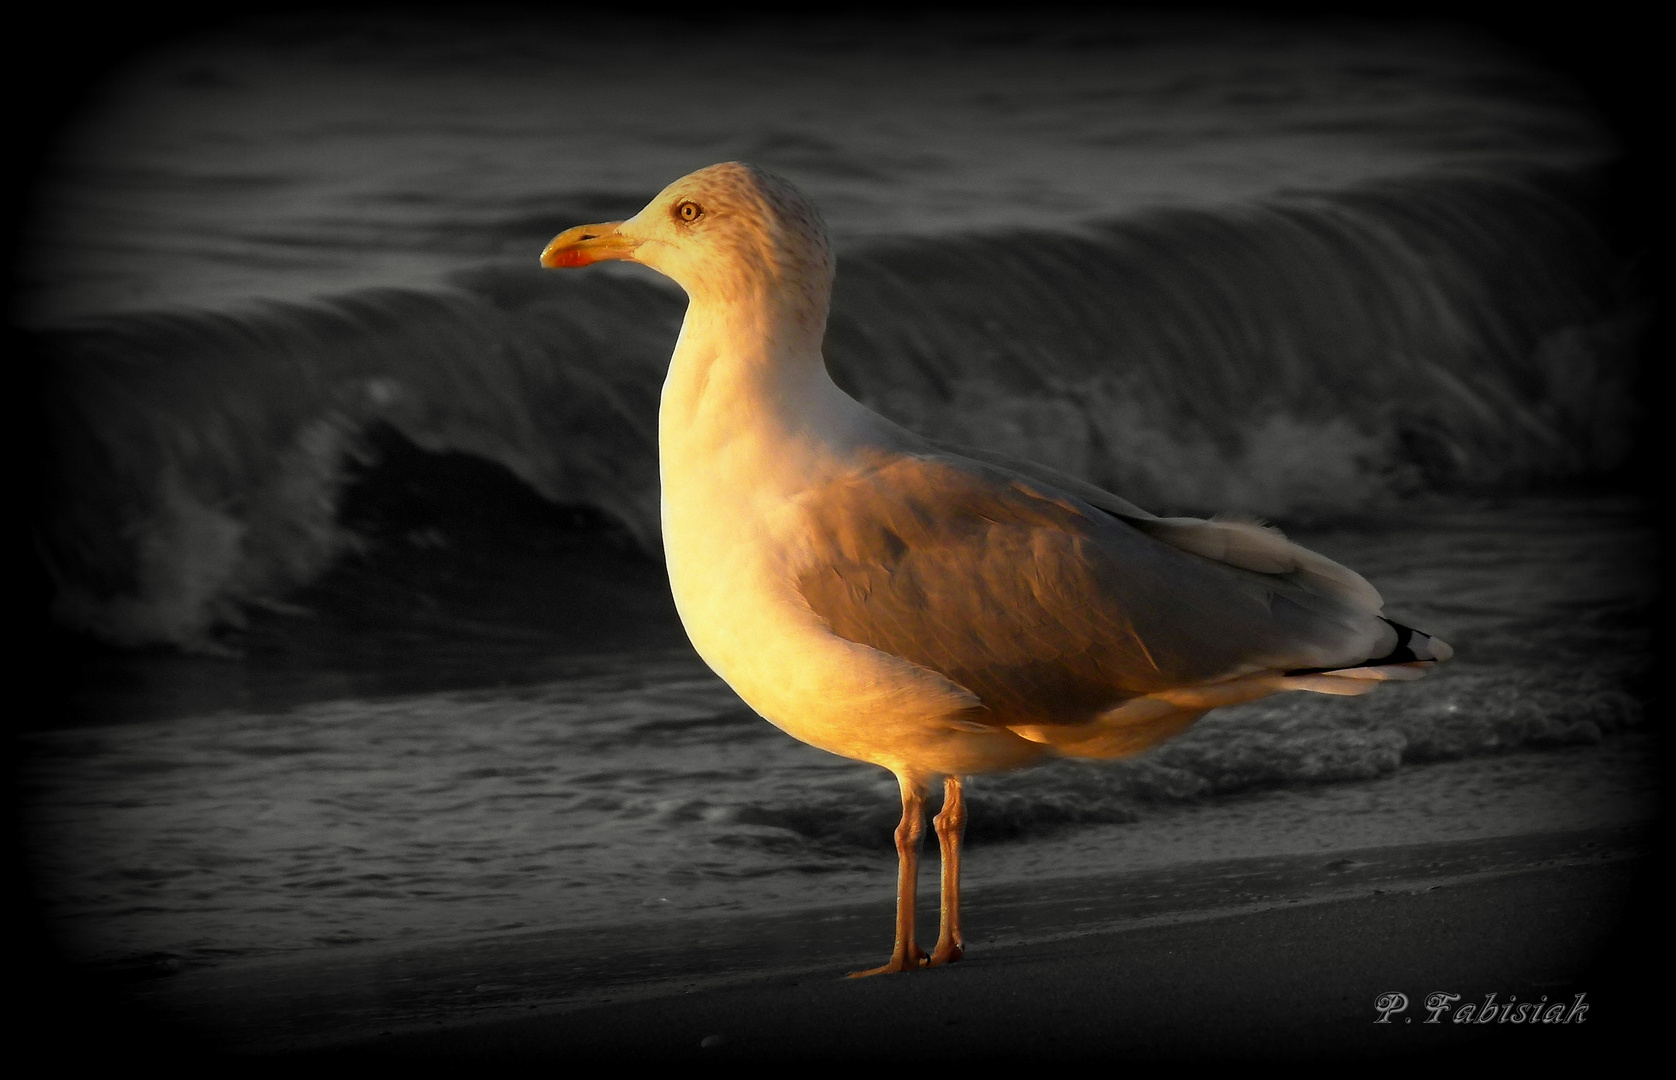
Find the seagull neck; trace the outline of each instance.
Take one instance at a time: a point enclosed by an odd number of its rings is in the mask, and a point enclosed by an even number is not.
[[[664,386],[660,408],[660,440],[666,456],[681,444],[722,442],[751,432],[792,436],[801,433],[817,435],[840,424],[842,416],[860,407],[830,380],[821,351],[825,318],[808,318],[809,312],[779,312],[770,304],[721,303],[695,296],[689,306]]]

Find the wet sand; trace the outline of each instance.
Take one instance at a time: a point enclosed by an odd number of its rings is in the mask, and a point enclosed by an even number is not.
[[[876,961],[886,927],[877,905],[512,936],[414,952],[372,951],[193,971],[140,988],[129,1001],[179,1053],[219,1053],[298,1066],[353,1060],[557,1061],[600,1058],[924,1058],[989,1056],[1150,1058],[1584,1052],[1601,1033],[1634,1039],[1646,1009],[1626,980],[1650,924],[1642,907],[1656,839],[1643,828],[1620,828],[1197,863],[1133,873],[1009,884],[971,890],[969,959],[953,967],[901,977],[848,980],[841,973]],[[1461,1001],[1573,1001],[1580,992],[1589,1008],[1582,1026],[1426,1025],[1423,998],[1438,989],[1463,995]],[[1391,990],[1406,994],[1411,1005],[1392,1025],[1375,1025],[1374,999]],[[184,1015],[200,1026],[171,1026]]]
[[[1413,850],[1380,866],[1398,880],[1372,875],[1353,883],[1334,884],[1322,867],[1226,868],[1183,886],[1182,900],[1210,902],[1209,908],[1141,914],[1101,932],[1055,936],[1055,914],[1075,916],[1096,890],[1014,909],[1029,934],[1009,945],[993,942],[969,963],[911,977],[855,981],[834,977],[830,970],[786,972],[733,986],[708,987],[512,1020],[386,1036],[302,1055],[302,1061],[357,1059],[516,1061],[643,1058],[799,1059],[1100,1058],[1105,1060],[1435,1055],[1511,1058],[1589,1052],[1609,1030],[1620,1052],[1641,1030],[1628,1023],[1640,1004],[1598,966],[1598,951],[1611,935],[1597,916],[1619,903],[1646,863],[1609,844],[1585,855],[1578,840],[1514,852]],[[1581,1027],[1531,1027],[1425,1024],[1424,996],[1440,988],[1476,1002],[1485,997],[1592,1003]],[[1411,1005],[1389,1025],[1376,1025],[1375,998],[1392,989],[1406,993]],[[1504,853],[1525,865],[1496,865]],[[1406,876],[1446,868],[1466,872]]]

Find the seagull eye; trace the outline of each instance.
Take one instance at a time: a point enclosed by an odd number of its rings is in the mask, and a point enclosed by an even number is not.
[[[675,211],[676,216],[683,222],[691,223],[701,217],[704,211],[697,203],[690,201],[683,201],[676,206]]]

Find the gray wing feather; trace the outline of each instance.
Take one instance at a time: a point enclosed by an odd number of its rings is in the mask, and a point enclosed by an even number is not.
[[[923,440],[927,448],[933,447],[987,464],[998,469],[1042,482],[1125,521],[1161,542],[1215,561],[1264,574],[1284,575],[1306,592],[1376,616],[1384,603],[1376,589],[1356,572],[1288,540],[1279,530],[1253,521],[1223,518],[1209,520],[1185,517],[1161,518],[1091,483],[1043,465],[991,451],[938,444]]]
[[[928,447],[922,453],[880,453],[861,470],[805,494],[815,555],[797,582],[806,601],[839,635],[932,669],[978,695],[996,723],[1080,723],[1135,696],[1210,682],[1245,672],[1342,666],[1375,655],[1390,626],[1342,597],[1304,587],[1287,574],[1260,573],[1193,553],[1147,534],[1140,524],[1167,521],[1135,509],[1139,522],[1094,505],[1044,476]]]

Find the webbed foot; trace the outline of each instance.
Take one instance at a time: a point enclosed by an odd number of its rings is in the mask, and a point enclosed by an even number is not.
[[[925,952],[916,945],[911,947],[911,954],[899,949],[885,965],[871,969],[849,973],[848,978],[861,978],[875,975],[908,972],[926,967],[929,958]]]

